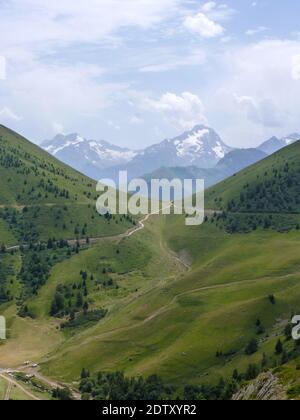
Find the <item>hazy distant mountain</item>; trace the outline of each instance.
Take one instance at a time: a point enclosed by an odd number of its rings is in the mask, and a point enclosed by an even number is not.
[[[149,174],[142,177],[150,184],[152,179],[165,179],[169,180],[178,179],[182,180],[189,179],[194,179],[192,180],[200,179],[204,179],[205,183],[205,189],[221,181],[227,176],[221,168],[213,167],[215,168],[199,168],[195,166],[190,166],[186,167],[163,167]],[[190,193],[190,191],[187,191],[186,194]]]
[[[241,170],[267,157],[267,153],[257,149],[237,149],[229,153],[222,159],[217,164],[216,168],[222,171],[229,176],[240,171]]]
[[[166,168],[173,168],[167,175],[173,171],[180,172],[179,177],[184,173],[178,168],[186,167],[201,168],[201,174],[205,172],[205,176],[208,186],[260,160],[284,147],[289,145],[300,139],[300,134],[295,133],[280,139],[273,137],[256,149],[233,149],[226,145],[213,129],[202,125],[199,125],[175,138],[166,140],[140,151],[131,150],[113,145],[105,141],[88,140],[76,134],[64,135],[57,135],[54,139],[46,141],[41,145],[44,149],[65,163],[95,179],[110,178],[117,181],[120,170],[127,170],[130,179],[149,175],[158,170],[162,173],[166,174]],[[214,168],[213,172],[203,170]]]
[[[112,166],[125,164],[130,161],[136,156],[138,152],[124,148],[120,148],[102,140],[100,141],[88,140],[76,134],[71,134],[69,135],[57,135],[54,139],[43,142],[41,146],[48,152],[63,162],[75,168],[85,174],[93,178],[98,179],[100,171]]]
[[[276,137],[273,137],[268,140],[258,147],[258,149],[264,152],[269,155],[270,155],[285,147],[290,145],[294,143],[300,139],[300,134],[296,133],[294,133],[280,139]]]
[[[180,167],[193,166],[203,168],[211,168],[215,166],[217,162],[233,149],[227,146],[213,129],[199,125],[192,130],[185,133],[178,137],[171,139],[167,139],[160,143],[147,148],[142,152],[139,153],[127,164],[112,168],[102,173],[113,179],[117,177],[119,170],[127,170],[130,178],[140,177],[147,173],[151,173],[162,167]]]
[[[220,160],[214,168],[200,168],[196,166],[180,167],[163,167],[144,176],[143,177],[150,185],[151,179],[166,179],[171,180],[176,178],[181,180],[188,179],[204,179],[205,183],[205,188],[208,188],[227,178],[245,168],[267,157],[267,154],[257,149],[237,149],[226,154],[224,158]],[[184,192],[187,194],[192,193],[189,191]]]
[[[195,166],[205,168],[209,168],[214,167],[219,160],[233,149],[224,144],[218,134],[211,128],[200,125],[191,130],[173,139],[167,139],[160,143],[149,147],[141,151],[135,151],[128,149],[115,146],[103,141],[87,140],[77,134],[72,134],[67,136],[59,135],[53,139],[42,143],[42,147],[47,151],[59,159],[88,175],[96,179],[105,178],[117,179],[120,170],[127,170],[130,178],[138,177],[163,167],[169,167],[176,166],[180,167],[189,166]]]

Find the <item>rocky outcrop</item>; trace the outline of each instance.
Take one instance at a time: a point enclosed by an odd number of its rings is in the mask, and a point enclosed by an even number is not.
[[[233,400],[260,400],[264,401],[277,400],[286,400],[287,398],[286,392],[284,387],[280,383],[278,378],[271,372],[267,372],[262,374],[255,380],[243,388],[236,394],[233,396]]]

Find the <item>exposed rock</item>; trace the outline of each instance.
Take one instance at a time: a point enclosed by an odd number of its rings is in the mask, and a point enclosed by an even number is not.
[[[277,400],[286,400],[287,398],[286,392],[284,387],[279,383],[279,379],[271,372],[267,372],[262,374],[255,380],[243,388],[236,394],[233,396],[233,400],[260,400],[264,401]]]

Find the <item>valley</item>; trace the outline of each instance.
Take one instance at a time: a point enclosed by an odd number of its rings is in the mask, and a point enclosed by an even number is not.
[[[7,340],[0,344],[0,368],[24,371],[25,360],[38,365],[39,375],[54,384],[68,384],[70,388],[85,389],[84,395],[90,398],[88,380],[81,375],[84,369],[94,377],[99,372],[111,373],[122,372],[128,377],[145,378],[158,374],[165,386],[176,390],[177,395],[209,399],[231,397],[244,381],[254,379],[262,369],[286,368],[297,359],[299,348],[284,336],[292,315],[299,312],[300,278],[299,254],[300,242],[298,227],[299,213],[297,201],[300,143],[296,143],[206,191],[206,216],[204,225],[186,228],[183,216],[163,216],[155,213],[139,220],[130,219],[120,216],[116,219],[96,216],[93,204],[95,183],[50,157],[51,165],[46,154],[11,132],[2,128],[2,156],[13,156],[12,142],[16,142],[17,155],[23,157],[17,165],[4,169],[7,158],[1,161],[3,174],[0,198],[2,205],[0,222],[2,250],[0,256],[0,308],[7,321]],[[66,190],[70,191],[69,198],[56,192],[43,191],[40,180],[48,177],[58,183],[60,175],[64,177]],[[18,178],[19,168],[29,172],[30,185]],[[283,342],[285,359],[274,350],[279,339]],[[263,194],[253,201],[252,188],[263,188]],[[283,193],[285,205],[274,210]],[[10,190],[9,179],[14,179],[17,188]],[[45,174],[38,168],[40,164],[49,169]],[[62,229],[63,223],[79,229]],[[22,152],[30,149],[30,158]],[[33,155],[37,168],[32,166]],[[274,221],[266,224],[265,219]]]

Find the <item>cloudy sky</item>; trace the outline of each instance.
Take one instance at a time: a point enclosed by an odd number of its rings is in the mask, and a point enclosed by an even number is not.
[[[78,132],[88,138],[105,139],[120,145],[141,148],[178,134],[198,123],[208,124],[216,130],[230,146],[252,147],[273,135],[281,136],[300,130],[300,2],[293,0],[233,0],[203,2],[190,0],[0,0],[0,122],[22,133],[37,143],[58,133]]]

